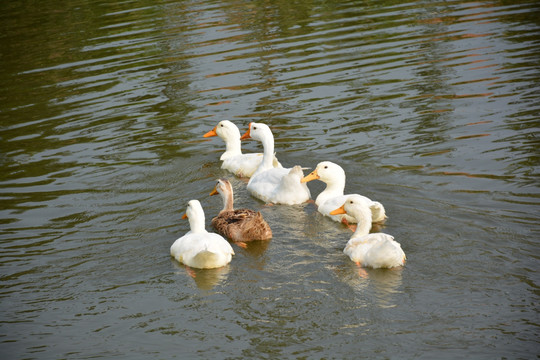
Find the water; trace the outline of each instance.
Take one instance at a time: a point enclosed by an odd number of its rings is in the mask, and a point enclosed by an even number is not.
[[[1,80],[1,274],[0,351],[3,358],[208,358],[533,358],[539,356],[539,219],[540,7],[534,2],[481,2],[301,1],[287,2],[172,1],[78,2],[2,2],[0,6]],[[245,130],[250,120],[268,123],[275,133],[277,156],[283,164],[313,167],[321,160],[337,161],[347,172],[347,192],[359,192],[383,203],[390,217],[384,229],[400,242],[409,259],[404,269],[360,271],[341,251],[351,232],[318,214],[313,204],[294,206],[267,206],[247,194],[244,183],[221,170],[218,158],[224,147],[220,139],[203,140],[202,135],[226,117]],[[222,206],[218,198],[208,196],[217,177],[229,176],[236,192],[236,206],[260,210],[274,230],[272,242],[238,248],[231,264],[224,269],[196,271],[195,279],[169,256],[169,246],[190,228],[181,218],[188,200],[200,199],[209,222]],[[244,143],[244,151],[260,151],[260,144],[253,141]],[[322,182],[308,183],[314,196],[324,188]]]

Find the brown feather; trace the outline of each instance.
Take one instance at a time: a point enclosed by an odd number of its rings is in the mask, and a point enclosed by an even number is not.
[[[236,242],[239,241],[243,242],[257,240],[269,240],[272,236],[272,232],[270,227],[267,222],[263,219],[262,214],[249,209],[238,209],[236,210],[221,211],[217,216],[212,219],[212,225],[218,233],[231,240]]]
[[[219,179],[214,189],[209,195],[221,194],[224,204],[224,208],[217,216],[212,219],[212,225],[219,234],[235,242],[243,242],[255,240],[269,240],[272,236],[272,232],[268,224],[263,218],[261,213],[248,209],[240,209],[234,210],[233,204],[234,200],[232,186],[228,180],[224,179]]]

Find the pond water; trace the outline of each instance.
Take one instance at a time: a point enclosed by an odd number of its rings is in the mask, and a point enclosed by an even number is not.
[[[400,358],[537,358],[539,352],[539,250],[540,5],[534,1],[267,1],[49,1],[5,1],[0,4],[0,87],[1,201],[0,353],[3,359],[166,358]],[[312,168],[325,159],[340,164],[347,173],[346,192],[363,194],[383,203],[389,216],[383,230],[400,242],[409,260],[403,269],[361,271],[341,252],[351,234],[348,229],[321,216],[312,203],[295,206],[268,206],[248,195],[244,182],[219,169],[223,141],[201,137],[223,119],[231,119],[245,132],[250,121],[264,122],[274,130],[277,157],[286,167],[297,164]],[[223,269],[195,271],[194,278],[168,255],[171,243],[190,229],[182,217],[188,200],[200,199],[206,213],[206,226],[222,207],[219,197],[208,197],[217,177],[229,177],[235,190],[236,206],[260,210],[274,231],[273,240],[236,249],[232,263]],[[243,142],[245,152],[261,152],[260,142]],[[323,189],[323,182],[308,183],[314,197]]]

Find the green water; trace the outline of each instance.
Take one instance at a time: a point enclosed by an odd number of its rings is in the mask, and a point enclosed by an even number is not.
[[[389,1],[135,1],[119,2],[4,1],[0,5],[0,121],[1,203],[0,353],[5,359],[164,358],[310,358],[428,358],[533,358],[538,356],[539,242],[540,8],[535,2]],[[325,159],[341,164],[347,174],[346,192],[363,194],[384,204],[389,218],[383,230],[399,240],[409,260],[403,270],[359,270],[342,252],[350,230],[319,215],[314,205],[268,206],[248,195],[244,182],[220,169],[221,140],[201,138],[222,119],[231,119],[245,132],[250,121],[264,122],[273,129],[278,159],[287,167],[297,164],[312,168]],[[235,258],[223,269],[195,271],[195,278],[169,256],[169,246],[190,229],[182,217],[188,200],[201,200],[208,224],[222,206],[218,197],[208,197],[217,177],[229,177],[235,190],[236,206],[260,210],[272,228],[274,239],[242,249],[234,244]],[[250,140],[242,145],[246,152],[263,151],[259,143]],[[314,198],[325,186],[315,180],[308,184]]]

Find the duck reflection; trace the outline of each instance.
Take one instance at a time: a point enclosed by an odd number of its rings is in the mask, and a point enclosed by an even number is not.
[[[226,279],[230,269],[229,265],[224,267],[215,269],[194,269],[194,276],[192,276],[198,288],[202,290],[210,290],[220,283]]]
[[[391,307],[395,306],[394,295],[401,292],[400,288],[402,284],[402,277],[403,267],[397,267],[389,269],[380,269],[362,268],[348,262],[336,268],[336,273],[341,281],[356,290],[365,293],[369,290],[373,295],[379,306],[384,307]]]
[[[252,241],[244,243],[246,245],[239,247],[242,249],[238,251],[240,251],[251,257],[255,258],[259,258],[262,257],[268,248],[271,241],[272,240],[254,240],[256,241]]]
[[[175,267],[182,273],[186,274],[194,280],[197,287],[201,290],[211,290],[217,285],[226,280],[230,270],[230,266],[228,265],[219,268],[207,269],[201,269],[191,268],[175,261],[171,261]]]

